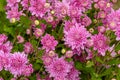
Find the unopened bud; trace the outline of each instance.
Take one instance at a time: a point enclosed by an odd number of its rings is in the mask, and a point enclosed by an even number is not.
[[[17,19],[14,18],[10,19],[11,24],[12,23],[15,23],[17,21],[15,20]]]
[[[34,21],[35,25],[39,25],[41,23],[37,20]]]

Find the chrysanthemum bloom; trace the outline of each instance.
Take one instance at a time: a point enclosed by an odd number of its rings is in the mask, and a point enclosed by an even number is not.
[[[79,76],[80,72],[76,69],[75,69],[74,65],[68,74],[66,78],[68,79],[66,80],[80,80]]]
[[[58,43],[54,38],[54,37],[48,34],[46,34],[43,38],[42,36],[41,43],[43,46],[43,47],[41,48],[46,49],[47,52],[51,50],[55,50],[55,46],[56,47]]]
[[[85,11],[89,9],[91,9],[92,1],[90,0],[73,0],[71,1],[71,5],[72,5],[77,7],[84,12]]]
[[[90,35],[88,31],[87,32],[86,28],[83,28],[85,27],[76,23],[76,25],[71,28],[70,29],[70,30],[65,32],[65,37],[64,41],[65,39],[65,44],[72,48],[73,50],[76,49],[78,51],[80,51],[80,49],[84,49],[84,45],[86,44],[88,36],[89,38],[90,36]]]
[[[28,9],[28,6],[29,0],[22,0],[21,3],[23,7],[24,10]]]
[[[9,60],[10,54],[5,54],[1,49],[0,51],[0,71],[4,68],[6,71],[8,69],[9,65]]]
[[[120,38],[120,28],[117,28],[115,32],[116,37],[116,41],[117,39],[119,42]]]
[[[28,54],[33,52],[33,47],[31,43],[30,42],[26,42],[24,45],[24,52]]]
[[[45,66],[50,65],[52,62],[54,58],[49,56],[46,54],[45,53],[42,57],[43,62]]]
[[[25,64],[24,69],[22,73],[22,75],[26,76],[30,76],[32,74],[30,73],[34,73],[33,72],[32,64],[28,64],[30,65],[26,65]]]
[[[12,7],[14,7],[15,4],[21,1],[22,0],[7,0],[7,6]]]
[[[82,14],[82,9],[81,11],[78,7],[71,5],[70,6],[68,12],[68,16],[70,16],[72,18],[77,18],[81,16]]]
[[[109,49],[108,41],[107,37],[100,33],[97,35],[92,36],[93,43],[94,49],[94,50],[98,50],[99,53],[103,56],[105,56],[105,52]]]
[[[96,1],[96,4],[99,9],[104,11],[108,13],[110,12],[113,5],[110,1],[111,0],[100,0]]]
[[[55,6],[55,15],[56,15],[58,19],[60,19],[64,17],[68,14],[69,4],[70,3],[65,0],[62,0],[62,2],[58,1],[56,1]]]
[[[103,26],[98,26],[98,30],[100,33],[104,33],[106,30],[107,29]]]
[[[41,36],[42,36],[43,32],[40,28],[36,28],[34,32],[34,36],[35,35],[37,39]]]
[[[48,8],[45,7],[46,1],[47,0],[30,0],[30,5],[29,9],[32,14],[33,15],[34,15],[38,17],[43,17],[47,11]]]
[[[7,54],[10,53],[13,47],[10,41],[7,41],[7,42],[1,45],[0,46],[0,50],[1,50],[5,53]]]
[[[67,73],[70,72],[71,66],[72,65],[68,64],[69,63],[65,61],[63,57],[62,58],[58,58],[54,59],[52,63],[46,67],[46,70],[50,73],[50,77],[55,77],[53,78],[61,77],[65,78],[66,75],[67,77]]]
[[[0,34],[0,45],[7,41],[7,37],[8,38],[5,34]]]
[[[86,17],[85,15],[83,19],[82,20],[82,25],[86,26],[86,27],[90,25],[92,22],[90,18],[86,15]]]
[[[102,18],[102,19],[106,18],[107,15],[105,11],[102,11],[98,12],[98,18]]]
[[[19,53],[21,52],[15,52],[15,53],[11,55],[10,60],[9,62],[10,66],[8,69],[14,76],[15,77],[22,75],[22,73],[26,64],[28,63],[28,60],[26,54],[23,53],[25,52]]]
[[[120,9],[116,11],[113,10],[109,15],[108,14],[106,20],[107,24],[110,29],[114,30],[118,27],[120,27]]]
[[[64,32],[67,31],[69,31],[71,27],[73,27],[75,25],[76,21],[75,19],[72,19],[72,21],[65,21],[64,28]]]
[[[17,38],[18,42],[16,43],[23,43],[24,42],[24,38],[20,35],[18,35]]]
[[[14,19],[19,20],[21,15],[23,15],[22,11],[18,11],[18,8],[17,7],[13,7],[12,9],[7,11],[6,14],[7,14],[7,18],[11,20],[11,19],[16,18]]]
[[[67,58],[71,58],[73,55],[73,51],[69,51],[71,50],[67,51],[65,55]]]

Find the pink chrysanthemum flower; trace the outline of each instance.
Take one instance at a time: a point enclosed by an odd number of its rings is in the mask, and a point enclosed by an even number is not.
[[[42,56],[42,59],[45,66],[50,65],[52,63],[53,59],[53,58],[45,54],[45,55]]]
[[[12,18],[16,18],[14,19],[19,20],[21,15],[23,15],[22,11],[18,11],[18,8],[17,7],[13,7],[10,11],[9,9],[6,14],[7,14],[7,18],[11,20]]]
[[[16,77],[22,75],[22,73],[24,69],[24,67],[28,62],[26,54],[25,55],[22,51],[22,53],[18,52],[15,52],[15,53],[11,55],[9,63],[10,65],[10,67],[8,68],[11,73]]]
[[[82,14],[82,9],[81,11],[78,7],[71,5],[69,8],[68,15],[72,18],[77,18],[81,16]]]
[[[106,37],[102,34],[100,33],[97,35],[92,36],[93,43],[94,49],[94,50],[98,50],[99,53],[103,56],[105,56],[105,52],[109,49],[108,43],[107,40],[108,42],[107,37]]]
[[[46,49],[47,52],[51,50],[55,50],[55,46],[56,47],[58,43],[54,38],[54,37],[48,34],[46,34],[43,38],[42,36],[41,44],[43,45],[43,49]]]
[[[71,3],[71,5],[75,6],[76,7],[77,7],[84,12],[85,11],[89,9],[91,9],[92,1],[90,0],[72,0]]]
[[[71,28],[70,29],[70,30],[65,32],[65,37],[64,41],[65,39],[65,44],[72,48],[73,50],[76,49],[78,50],[76,51],[80,51],[80,49],[84,49],[84,45],[86,44],[88,36],[89,38],[90,36],[90,35],[88,31],[87,31],[85,27],[84,29],[84,26],[78,24],[74,24],[76,25]]]
[[[119,42],[120,38],[120,28],[117,28],[115,32],[116,37],[116,41],[117,39]]]
[[[69,31],[71,27],[73,27],[75,25],[76,21],[75,19],[72,19],[72,21],[65,21],[64,27],[65,25],[64,29],[64,33],[66,31]]]
[[[69,5],[69,1],[67,2],[66,0],[62,0],[62,2],[58,1],[56,1],[55,6],[55,15],[59,18],[57,19],[61,19],[61,18],[66,16],[68,13]]]
[[[30,42],[26,42],[24,45],[24,52],[27,54],[32,53],[34,49],[33,48],[32,44]]]
[[[57,58],[54,60],[53,61],[51,64],[46,67],[46,70],[50,73],[50,77],[58,78],[57,77],[65,78],[66,75],[67,77],[67,73],[70,72],[71,66],[72,65],[68,64],[69,63],[65,61],[63,57],[61,58]]]
[[[4,68],[6,71],[8,69],[9,65],[9,60],[10,54],[5,54],[1,49],[0,51],[0,71]]]
[[[79,76],[80,72],[76,69],[74,67],[73,65],[73,67],[68,74],[66,78],[68,79],[66,80],[80,80]]]
[[[5,53],[7,54],[10,53],[13,47],[10,41],[7,41],[7,42],[1,45],[0,46],[0,50],[1,50]]]
[[[118,27],[120,27],[120,9],[116,11],[113,10],[109,15],[108,14],[106,20],[107,24],[110,29],[114,30]]]
[[[24,10],[28,9],[29,5],[28,7],[29,1],[30,0],[22,0],[21,3],[23,7]]]
[[[41,36],[42,36],[43,32],[42,29],[38,28],[36,28],[34,32],[34,36],[35,35],[37,39]]]
[[[43,17],[43,16],[47,11],[48,8],[45,7],[46,0],[30,0],[30,5],[29,9],[33,16],[34,15],[38,17]]]
[[[82,25],[86,26],[86,27],[90,25],[92,22],[92,21],[86,14],[83,19],[82,17]]]
[[[17,3],[21,1],[22,0],[7,0],[7,6],[12,7]]]
[[[7,37],[8,38],[5,34],[0,34],[0,45],[7,41]]]
[[[24,69],[22,73],[24,76],[29,76],[32,75],[30,74],[34,72],[33,71],[32,64],[28,64],[30,65],[26,65],[25,64]]]

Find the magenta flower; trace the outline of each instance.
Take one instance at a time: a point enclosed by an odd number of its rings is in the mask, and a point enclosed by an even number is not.
[[[116,41],[117,39],[119,42],[120,38],[120,28],[117,28],[115,32],[116,37]]]
[[[0,45],[7,41],[7,37],[8,38],[5,34],[0,34]]]
[[[24,45],[24,52],[28,54],[33,52],[33,47],[31,43],[30,42],[26,42]]]
[[[67,30],[65,33],[65,37],[64,41],[65,39],[65,44],[72,48],[73,50],[76,49],[78,50],[76,51],[80,51],[80,47],[82,49],[84,49],[84,45],[86,44],[88,36],[89,38],[90,36],[90,35],[88,31],[87,32],[86,28],[83,28],[85,27],[78,24],[77,24],[71,28],[70,29],[67,33]]]
[[[68,74],[66,78],[68,79],[66,80],[80,80],[79,76],[80,72],[76,69],[75,69],[74,65]]]
[[[36,28],[34,32],[34,36],[35,35],[37,39],[41,36],[42,36],[43,32],[40,28]]]
[[[43,45],[43,49],[46,49],[47,52],[51,50],[55,50],[55,46],[56,47],[58,43],[54,38],[54,37],[48,34],[46,34],[43,38],[42,36],[41,44]]]
[[[9,64],[9,60],[10,54],[5,54],[1,49],[0,52],[0,72],[4,67],[6,71],[7,69],[8,71]]]
[[[84,12],[85,11],[89,9],[91,9],[92,1],[90,0],[71,0],[71,5],[75,6],[76,7],[77,7]]]
[[[23,69],[24,69],[22,73],[24,76],[29,76],[32,75],[30,74],[34,72],[33,71],[32,64],[28,64],[30,65],[25,65]]]
[[[120,27],[120,9],[116,11],[112,11],[109,15],[108,14],[106,19],[108,27],[113,30],[114,30],[118,27]]]
[[[92,36],[93,43],[94,49],[94,50],[98,50],[99,53],[103,56],[105,56],[105,52],[109,49],[108,43],[107,40],[108,42],[107,37],[106,37],[102,34],[100,33],[97,35]]]
[[[22,0],[7,0],[7,6],[11,7],[16,6],[14,5]]]
[[[67,2],[66,0],[62,0],[62,2],[58,1],[56,1],[55,6],[55,15],[56,15],[58,19],[60,19],[64,17],[68,14],[69,5],[69,1]]]
[[[24,41],[24,37],[23,37],[20,35],[18,35],[17,38],[18,42],[16,43],[23,43]]]
[[[18,11],[18,8],[17,7],[13,7],[12,9],[7,11],[6,14],[7,14],[7,18],[9,19],[16,18],[14,19],[19,20],[21,15],[23,15],[22,11]]]
[[[11,42],[9,41],[7,41],[7,42],[1,45],[0,46],[0,50],[1,50],[5,53],[7,54],[10,53],[13,47]]]
[[[21,3],[22,5],[24,10],[28,9],[29,5],[28,7],[29,0],[22,0]]]
[[[90,18],[89,18],[86,14],[82,20],[82,25],[86,26],[86,27],[90,25],[92,22]]]
[[[45,13],[46,13],[48,8],[45,7],[46,0],[30,0],[30,5],[29,9],[33,16],[34,15],[38,17],[43,17]]]
[[[18,52],[15,52],[15,53],[11,55],[9,63],[10,65],[10,67],[8,68],[11,73],[16,77],[22,75],[22,73],[26,64],[28,63],[28,60],[26,54],[25,55],[22,51],[22,53]]]
[[[67,77],[67,73],[70,72],[71,66],[72,65],[68,64],[69,63],[65,61],[63,57],[61,58],[57,58],[54,60],[53,61],[51,64],[46,67],[46,70],[50,73],[50,77],[54,77],[55,78],[60,77],[65,78],[66,75]]]

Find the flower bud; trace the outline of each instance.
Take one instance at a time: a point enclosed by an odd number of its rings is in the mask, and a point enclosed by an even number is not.
[[[12,23],[15,23],[17,21],[15,20],[17,19],[14,18],[10,19],[11,24]]]
[[[63,48],[62,50],[61,50],[62,55],[63,54],[67,51]]]
[[[36,28],[34,32],[34,36],[35,35],[37,39],[41,36],[42,36],[43,32],[40,28]]]
[[[55,56],[55,52],[54,51],[50,51],[48,55],[51,57]]]
[[[90,33],[93,33],[94,31],[93,27],[92,29],[91,27],[89,30]]]
[[[37,20],[34,21],[35,25],[39,25],[41,23]]]
[[[24,42],[24,38],[22,36],[18,35],[17,38],[18,42],[16,43],[23,43]]]
[[[67,51],[65,55],[67,58],[71,58],[73,55],[73,51]]]
[[[51,14],[54,14],[56,12],[53,10],[52,9]]]

